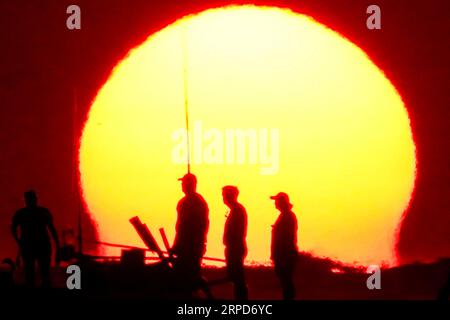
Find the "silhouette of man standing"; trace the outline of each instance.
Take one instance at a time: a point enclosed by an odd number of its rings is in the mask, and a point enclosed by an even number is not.
[[[286,300],[291,300],[295,298],[295,287],[293,279],[298,254],[297,239],[297,235],[298,225],[296,216],[292,211],[292,206],[286,193],[281,192],[276,195],[271,197],[271,199],[275,200],[275,206],[280,212],[279,216],[272,227],[271,260],[273,260],[275,272],[279,279],[283,293],[283,298]]]
[[[171,254],[175,255],[174,268],[183,281],[188,282],[188,285],[194,288],[199,287],[211,298],[211,295],[201,275],[201,262],[206,250],[207,235],[209,227],[209,209],[207,204],[203,197],[196,192],[197,183],[197,179],[195,175],[188,173],[179,179],[182,183],[182,190],[185,195],[178,203],[177,210],[176,234],[173,246],[171,250]]]
[[[223,201],[225,205],[229,207],[230,211],[225,224],[223,239],[223,243],[225,246],[225,256],[228,276],[232,280],[234,287],[234,293],[235,299],[242,300],[248,300],[248,290],[245,279],[244,266],[244,260],[247,254],[246,236],[247,232],[247,214],[243,205],[239,203],[237,199],[239,194],[238,188],[234,186],[225,186],[222,190]]]
[[[43,207],[38,206],[38,201],[36,193],[32,190],[24,193],[25,207],[17,211],[13,217],[12,222],[11,230],[14,238],[18,244],[20,249],[24,265],[26,282],[27,286],[31,287],[35,287],[35,268],[36,262],[38,263],[42,280],[42,287],[48,287],[50,286],[51,245],[48,231],[49,231],[55,243],[56,249],[56,259],[58,264],[59,241],[56,230],[53,224],[53,220],[52,215],[48,209]],[[20,228],[20,238],[18,234],[18,228]]]

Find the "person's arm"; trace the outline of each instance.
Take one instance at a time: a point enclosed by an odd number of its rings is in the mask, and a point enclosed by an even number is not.
[[[59,264],[60,252],[60,247],[58,235],[55,227],[53,223],[53,219],[51,213],[49,212],[48,211],[49,217],[47,226],[54,241],[55,245],[55,251],[56,263]]]
[[[243,208],[240,225],[239,224],[240,229],[239,232],[241,239],[241,240],[244,244],[246,242],[248,223],[248,216],[246,211],[245,208]]]
[[[208,232],[209,228],[209,209],[207,204],[202,197],[196,205],[195,212],[192,212],[189,218],[189,225],[187,230],[189,231],[189,238],[198,243],[205,241],[206,242]]]
[[[289,253],[293,253],[290,251],[293,250],[297,248],[297,231],[298,229],[296,217],[294,215],[293,219],[289,219],[291,220],[286,222],[286,239],[285,248],[289,250]]]
[[[275,239],[274,250],[276,253],[277,258],[283,258],[292,252],[296,237],[296,233],[295,228],[294,221],[285,216],[279,221]]]
[[[19,239],[18,233],[19,221],[18,223],[17,213],[16,213],[13,218],[11,226],[11,232],[13,236],[13,237],[18,245],[20,246],[21,244],[20,237]]]
[[[179,247],[179,241],[180,241],[179,237],[179,233],[181,222],[181,205],[182,204],[178,203],[177,208],[177,219],[175,229],[175,236],[173,244],[171,249],[170,250],[169,254],[172,256],[173,254],[177,254]]]
[[[278,226],[276,222],[273,226],[272,224],[271,241],[271,260],[273,261],[277,260],[277,256],[279,252],[278,236],[278,232],[280,232],[277,229]]]
[[[59,249],[60,247],[58,235],[56,230],[52,222],[48,227],[52,236],[53,239],[55,243],[56,248]]]
[[[223,236],[222,237],[222,242],[224,246],[226,246],[228,245],[229,229],[229,225],[228,227],[229,222],[229,218],[228,216],[226,220],[225,220]]]
[[[206,238],[209,230],[209,223],[210,225],[209,218],[209,208],[206,202],[204,202],[204,206],[203,211],[204,212],[203,216],[201,230]]]
[[[232,247],[240,248],[246,241],[246,213],[244,208],[240,207],[233,212],[233,216],[229,218],[232,218],[229,229],[230,235],[229,239]]]

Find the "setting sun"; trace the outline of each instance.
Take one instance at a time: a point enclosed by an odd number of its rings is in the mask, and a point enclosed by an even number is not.
[[[208,10],[182,19],[152,35],[118,63],[94,100],[82,136],[80,151],[80,171],[83,194],[102,241],[144,246],[128,220],[137,214],[155,234],[161,226],[166,230],[169,240],[173,240],[176,217],[176,205],[182,194],[179,179],[186,173],[185,100],[185,79],[189,105],[191,170],[198,176],[198,190],[209,204],[210,226],[207,248],[207,256],[223,257],[222,237],[226,208],[222,201],[221,188],[229,184],[239,186],[241,201],[248,211],[248,261],[263,263],[269,260],[271,227],[278,215],[270,196],[282,191],[288,193],[299,222],[299,246],[301,250],[347,263],[395,265],[395,237],[402,215],[410,200],[414,186],[416,162],[414,141],[406,108],[394,86],[362,50],[344,37],[309,17],[283,9],[269,7],[239,6]]]

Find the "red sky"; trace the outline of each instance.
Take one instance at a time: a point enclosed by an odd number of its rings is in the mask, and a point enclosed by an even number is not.
[[[384,70],[404,99],[410,115],[417,148],[418,174],[415,194],[399,233],[398,252],[401,261],[430,260],[443,256],[450,256],[450,164],[449,87],[450,55],[448,14],[450,5],[447,0],[419,1],[376,1],[382,10],[382,30],[370,31],[365,28],[366,10],[371,1],[334,1],[330,0],[292,1],[175,1],[133,1],[103,0],[75,1],[82,9],[82,30],[68,31],[65,25],[67,6],[74,2],[6,0],[0,3],[0,36],[2,47],[0,54],[0,95],[2,99],[0,112],[0,257],[15,255],[15,248],[9,233],[9,222],[14,211],[20,204],[23,190],[32,187],[38,190],[43,204],[54,212],[57,228],[76,223],[77,197],[73,190],[73,129],[79,134],[91,100],[114,66],[130,49],[143,41],[147,36],[186,14],[200,11],[207,8],[234,3],[252,3],[283,6],[308,15],[341,33],[362,48],[380,68]],[[77,120],[72,117],[72,99],[74,86],[78,91],[80,111]],[[94,228],[86,220],[86,238],[95,238]]]

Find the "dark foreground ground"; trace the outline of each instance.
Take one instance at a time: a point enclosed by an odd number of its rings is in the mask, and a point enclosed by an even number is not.
[[[450,273],[450,259],[445,259],[429,264],[416,264],[381,270],[381,290],[369,290],[366,285],[367,278],[371,275],[364,269],[353,268],[338,265],[331,261],[302,255],[297,268],[295,280],[298,300],[436,300],[440,291],[446,283]],[[164,299],[204,298],[201,292],[192,296],[180,292],[172,281],[170,270],[160,265],[148,266],[140,269],[125,267],[118,264],[102,264],[90,262],[80,263],[82,283],[82,290],[68,290],[66,286],[66,280],[68,276],[65,268],[61,267],[52,270],[53,283],[55,288],[44,291],[33,291],[27,290],[22,286],[23,276],[23,270],[19,269],[14,272],[14,284],[8,283],[9,272],[5,271],[0,271],[0,288],[1,294],[14,298],[37,295],[49,295],[54,297],[75,296],[96,300],[121,299]],[[275,300],[281,298],[278,281],[271,267],[263,266],[253,266],[246,269],[247,278],[249,289],[249,299],[254,300]],[[217,299],[232,299],[232,283],[216,281],[224,278],[225,270],[221,267],[206,267],[204,271],[205,278],[213,283],[212,290]]]

